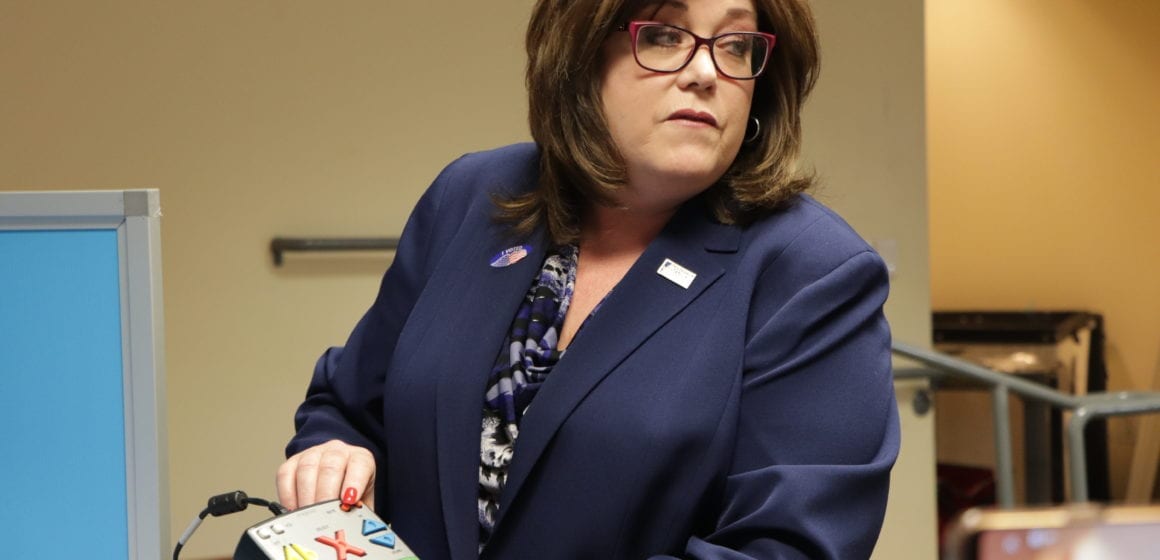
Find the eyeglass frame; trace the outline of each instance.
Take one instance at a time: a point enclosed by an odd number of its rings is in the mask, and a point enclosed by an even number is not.
[[[776,41],[776,35],[763,32],[736,31],[723,33],[707,38],[698,35],[690,30],[677,26],[654,21],[630,21],[615,28],[616,31],[625,31],[629,32],[634,59],[640,67],[653,72],[662,73],[674,73],[682,71],[695,57],[697,52],[702,45],[707,46],[715,70],[722,75],[731,79],[740,80],[750,80],[758,78],[764,73]],[[686,33],[694,38],[694,45],[684,62],[675,69],[671,70],[658,70],[647,66],[641,62],[637,52],[638,35],[641,28],[648,26],[658,26],[672,28]],[[745,77],[739,77],[728,74],[720,66],[716,60],[713,46],[718,39],[731,35],[739,35],[760,36],[767,39],[767,45],[761,68],[751,76]]]

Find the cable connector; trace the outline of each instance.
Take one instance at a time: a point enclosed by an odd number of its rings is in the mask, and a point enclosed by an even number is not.
[[[241,490],[231,492],[214,496],[209,499],[205,512],[216,517],[242,511],[246,509],[251,502],[246,494]]]
[[[180,551],[208,514],[216,517],[244,511],[250,504],[259,505],[267,508],[276,516],[288,513],[288,509],[275,501],[270,501],[259,498],[249,498],[245,492],[239,490],[213,496],[208,501],[207,507],[194,519],[175,545],[173,559],[178,560]]]

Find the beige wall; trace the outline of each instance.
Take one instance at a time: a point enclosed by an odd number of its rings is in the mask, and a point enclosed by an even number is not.
[[[397,235],[412,204],[442,166],[462,153],[526,138],[522,35],[531,1],[425,3],[374,0],[337,2],[229,1],[168,2],[121,0],[82,2],[1,0],[0,5],[0,188],[160,188],[161,197],[168,377],[172,535],[175,539],[212,494],[237,489],[273,499],[273,474],[292,429],[292,413],[304,393],[314,361],[325,346],[341,343],[374,294],[386,257],[295,259],[282,269],[273,267],[266,245],[276,235]],[[190,559],[230,553],[244,527],[263,519],[260,512],[207,520],[182,555]],[[431,25],[450,31],[459,42],[431,38]]]
[[[925,347],[930,341],[930,302],[927,252],[923,0],[877,0],[873,2],[814,0],[823,46],[822,74],[805,119],[806,153],[819,174],[820,184],[815,196],[841,212],[862,235],[876,245],[892,267],[890,296],[886,309],[894,339]],[[910,382],[896,384],[903,427],[902,451],[892,475],[891,502],[875,559],[924,559],[936,557],[936,506],[934,497],[933,414],[917,415],[910,404],[916,392],[925,388],[925,383]]]
[[[176,539],[211,494],[239,488],[257,496],[273,497],[272,477],[314,361],[325,345],[340,344],[374,294],[386,257],[291,257],[284,268],[273,267],[266,246],[274,235],[396,235],[418,194],[446,162],[462,153],[526,138],[522,32],[532,0],[434,3],[364,0],[337,2],[107,0],[103,2],[0,0],[0,189],[160,188],[161,194],[168,377],[172,535]],[[844,213],[865,236],[894,249],[897,271],[888,311],[897,338],[923,344],[929,331],[924,188],[921,1],[886,0],[871,10],[830,0],[816,3],[824,34],[825,72],[807,116],[807,152],[824,180],[818,196]],[[933,527],[933,483],[929,458],[929,419],[911,418],[880,558],[926,558],[920,527]],[[242,530],[263,517],[259,512],[206,521],[182,555],[189,559],[228,555]],[[427,27],[451,30],[462,43],[430,39]]]
[[[1102,313],[1106,320],[1108,360],[1111,389],[1148,389],[1160,353],[1160,102],[1160,2],[1134,0],[1027,2],[1003,0],[928,1],[928,67],[931,281],[934,308],[1030,310],[1081,309]],[[1113,496],[1121,496],[1135,422],[1119,419],[1110,423],[1113,457]]]

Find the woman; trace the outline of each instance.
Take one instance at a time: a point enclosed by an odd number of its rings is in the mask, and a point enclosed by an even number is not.
[[[804,0],[541,0],[535,6],[527,37],[531,129],[536,142],[463,157],[443,171],[415,208],[376,301],[343,347],[321,357],[278,475],[279,499],[292,508],[336,497],[348,487],[363,495],[424,560],[482,558],[866,558],[874,546],[885,508],[889,475],[900,441],[890,372],[889,333],[882,311],[888,280],[882,261],[839,217],[801,193],[810,181],[796,173],[800,107],[813,82],[817,59],[813,23]]]

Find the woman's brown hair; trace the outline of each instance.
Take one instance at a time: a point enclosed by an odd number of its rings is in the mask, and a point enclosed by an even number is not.
[[[526,75],[531,133],[540,150],[540,175],[537,189],[513,198],[496,200],[501,221],[510,223],[518,234],[526,234],[544,222],[554,243],[567,243],[577,240],[580,214],[586,201],[609,204],[613,194],[626,183],[626,166],[607,129],[600,92],[601,52],[604,41],[622,24],[648,6],[663,4],[655,0],[539,0],[533,10],[526,37],[528,62]],[[798,171],[801,140],[800,111],[816,80],[819,55],[814,21],[806,0],[753,0],[758,16],[758,29],[777,35],[776,45],[764,72],[757,80],[750,114],[760,120],[759,137],[745,143],[725,175],[706,192],[716,217],[723,223],[745,224],[775,209],[812,184],[812,176]]]

